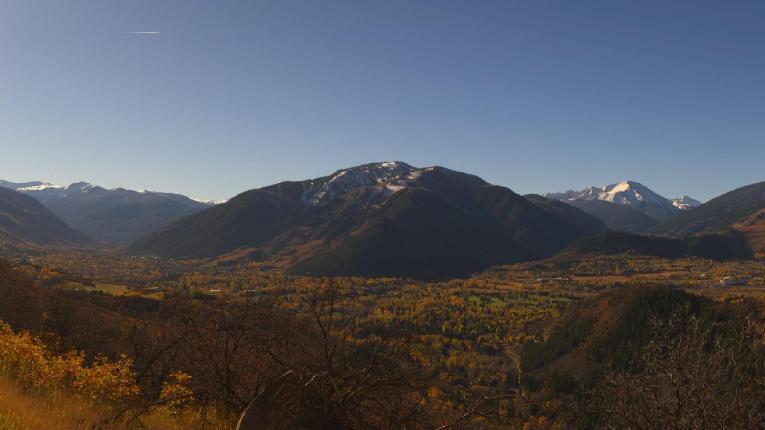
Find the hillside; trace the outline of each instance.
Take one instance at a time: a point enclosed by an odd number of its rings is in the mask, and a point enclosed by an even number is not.
[[[668,288],[647,288],[643,287],[613,291],[591,299],[583,301],[567,309],[565,314],[546,328],[546,341],[535,344],[525,344],[522,355],[523,367],[528,379],[542,378],[545,372],[562,372],[582,379],[613,359],[622,363],[632,357],[647,340],[648,331],[647,322],[652,316],[666,317],[679,306],[692,303],[694,312],[698,312],[699,304],[709,304],[709,301],[688,294],[680,290]]]
[[[539,195],[533,194],[523,196],[536,206],[556,216],[562,221],[566,223],[581,236],[586,236],[595,232],[604,231],[603,227],[605,223],[598,218],[579,208],[575,205],[571,205],[554,199],[549,199]]]
[[[747,238],[752,249],[759,253],[765,253],[765,207],[747,216],[740,219],[735,223],[733,224],[732,229],[742,234]]]
[[[0,237],[4,237],[8,240],[19,241],[39,245],[83,245],[92,244],[91,240],[83,234],[73,229],[33,198],[5,188],[0,188]]]
[[[439,167],[417,168],[401,162],[384,162],[364,165],[338,171],[329,176],[298,182],[286,182],[242,193],[226,203],[184,219],[131,245],[130,253],[193,258],[215,257],[241,249],[254,249],[261,258],[277,259],[295,273],[330,274],[385,275],[428,277],[457,276],[497,263],[527,260],[552,255],[577,238],[605,231],[603,224],[580,211],[537,198],[536,204],[506,188],[492,185],[475,176]]]
[[[715,232],[733,229],[741,232],[749,238],[754,249],[759,252],[765,251],[765,244],[762,239],[765,232],[765,224],[762,220],[762,212],[765,208],[765,182],[760,182],[731,191],[713,199],[691,211],[683,213],[672,219],[667,220],[651,229],[651,233],[665,235],[673,237],[682,237],[694,234]]]
[[[750,413],[762,406],[763,385],[757,380],[763,362],[762,333],[762,308],[755,299],[724,303],[668,287],[638,287],[607,293],[571,306],[561,318],[549,326],[543,342],[527,342],[520,353],[525,384],[529,387],[545,387],[542,399],[550,404],[571,405],[568,428],[663,428],[669,423],[683,423],[689,428],[746,429],[763,427],[763,415]]]
[[[574,200],[565,202],[577,208],[603,221],[606,226],[612,230],[629,232],[634,233],[641,233],[646,231],[659,222],[657,220],[632,207],[599,200]]]
[[[9,188],[35,198],[58,217],[74,228],[101,242],[116,245],[124,245],[148,234],[180,218],[210,207],[210,204],[199,202],[178,194],[150,192],[146,191],[141,192],[119,188],[107,189],[84,182],[75,183],[65,187],[40,182],[18,183],[0,181],[0,187]]]
[[[633,234],[622,232],[611,232],[605,234],[578,239],[561,252],[560,256],[584,255],[588,254],[605,255],[628,253],[669,258],[698,257],[720,260],[739,259],[753,259],[753,253],[747,242],[746,238],[737,233],[700,235],[683,238],[671,238]]]

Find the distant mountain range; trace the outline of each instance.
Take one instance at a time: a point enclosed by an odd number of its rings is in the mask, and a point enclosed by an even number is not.
[[[603,221],[610,229],[635,233],[644,233],[679,239],[691,238],[698,235],[721,234],[734,243],[740,237],[744,238],[752,250],[761,253],[765,252],[765,182],[749,185],[724,194],[703,204],[687,196],[672,200],[660,196],[641,184],[629,180],[601,188],[591,187],[581,191],[569,191],[565,193],[547,194],[547,197],[559,199],[577,207]],[[615,242],[612,238],[617,237],[622,242],[638,243],[636,240],[625,241],[626,236],[609,236],[609,245]],[[701,242],[705,245],[722,242],[698,241],[686,242],[698,248]],[[605,240],[579,242],[602,245]]]
[[[71,227],[102,243],[114,245],[125,245],[151,233],[175,220],[211,207],[212,203],[196,201],[178,194],[128,190],[123,188],[107,189],[85,182],[74,183],[68,186],[56,186],[48,183],[38,182],[16,183],[0,180],[0,187],[14,190],[25,195],[33,197]]]
[[[715,258],[745,258],[748,249],[765,253],[765,182],[740,188],[702,204],[686,196],[670,200],[633,181],[563,193],[521,196],[504,187],[489,184],[477,176],[439,167],[418,168],[402,162],[381,162],[346,168],[316,179],[284,182],[245,192],[223,204],[213,205],[176,194],[104,188],[84,182],[59,187],[44,182],[16,183],[0,181],[0,241],[16,241],[44,245],[127,245],[128,253],[178,258],[213,258],[266,261],[296,274],[314,274],[445,278],[465,275],[492,265],[550,257],[565,249],[565,254],[634,252],[665,256],[694,255]],[[653,237],[607,233],[611,231],[646,234]]]
[[[9,189],[0,188],[0,241],[23,242],[38,245],[93,245],[93,241],[81,233],[71,228],[35,199],[28,196]]]
[[[245,192],[222,204],[185,218],[131,245],[128,252],[173,257],[200,258],[242,254],[281,262],[288,270],[297,273],[378,276],[407,276],[425,278],[460,276],[494,264],[521,261],[553,255],[577,238],[606,231],[603,222],[571,206],[539,196],[523,197],[504,187],[489,184],[478,177],[440,167],[418,168],[402,162],[383,162],[342,169],[328,176],[305,181],[285,182]]]
[[[547,193],[545,197],[562,201],[577,207],[590,214],[604,221],[610,229],[631,232],[644,232],[662,221],[699,206],[700,202],[687,196],[683,196],[672,200],[661,196],[640,183],[632,181],[624,181],[602,187],[589,187],[579,191],[572,190],[561,193]]]

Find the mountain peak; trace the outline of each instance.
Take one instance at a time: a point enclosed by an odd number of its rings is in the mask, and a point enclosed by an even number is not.
[[[638,205],[644,203],[654,204],[658,206],[667,207],[671,206],[671,202],[667,199],[657,194],[644,185],[634,181],[625,180],[618,183],[603,187],[602,191],[599,195],[597,199],[627,205]]]
[[[360,188],[369,187],[375,187],[386,196],[405,188],[414,180],[422,174],[423,170],[400,161],[382,161],[384,162],[370,163],[339,170],[327,177],[305,181],[304,201],[309,204],[315,205],[341,197]]]
[[[622,181],[601,187],[592,186],[579,191],[572,190],[562,193],[549,193],[544,196],[570,203],[598,200],[631,207],[640,211],[656,220],[665,219],[676,214],[680,209],[673,201],[656,193],[641,183],[631,180],[622,180]]]
[[[82,181],[80,182],[73,183],[66,187],[66,191],[71,192],[86,192],[99,187],[91,183]]]
[[[604,192],[606,190],[614,191],[619,192],[617,191],[636,190],[650,190],[644,185],[638,182],[630,180],[623,180],[618,183],[603,187]]]

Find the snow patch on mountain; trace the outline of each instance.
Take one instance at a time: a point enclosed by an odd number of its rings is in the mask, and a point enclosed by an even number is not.
[[[672,202],[673,206],[681,210],[689,210],[697,207],[701,205],[701,202],[690,197],[685,195],[684,195],[679,198],[673,199]]]
[[[400,161],[387,161],[378,163],[372,163],[341,170],[328,177],[305,182],[303,199],[307,204],[314,205],[334,200],[358,189],[366,187],[378,187],[385,197],[389,195],[407,188],[410,184],[418,179],[423,173],[423,169],[416,168]]]
[[[50,190],[59,190],[67,188],[63,186],[54,185],[49,183],[41,183],[38,185],[24,186],[16,188],[16,191],[23,192],[37,191]]]
[[[212,206],[225,203],[229,201],[231,199],[215,200],[208,200],[191,197],[188,198],[198,203],[202,203],[203,204]]]

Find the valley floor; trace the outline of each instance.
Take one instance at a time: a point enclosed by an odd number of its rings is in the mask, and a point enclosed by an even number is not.
[[[128,339],[117,340],[126,329],[146,318],[147,322],[154,321],[154,305],[189,298],[203,309],[222,309],[230,303],[263,303],[300,321],[313,319],[317,292],[331,285],[333,318],[347,340],[359,346],[376,339],[406,343],[408,359],[428,386],[428,401],[446,408],[441,423],[468,412],[483,398],[499,399],[488,405],[499,420],[505,420],[505,428],[552,419],[557,415],[528,406],[539,402],[536,383],[520,378],[529,345],[548,343],[572,304],[634,288],[669,286],[722,303],[732,303],[749,298],[760,302],[765,295],[765,264],[761,261],[717,262],[698,258],[673,260],[629,255],[589,257],[572,260],[553,260],[496,267],[466,279],[430,283],[397,279],[338,278],[328,279],[288,276],[261,264],[231,264],[212,261],[180,261],[130,257],[86,251],[55,251],[16,256],[15,268],[49,291],[58,291],[76,302],[88,304],[88,312],[115,324],[115,332],[108,332],[108,324],[102,324],[104,342],[84,337],[88,354],[108,346],[110,353],[127,351]],[[133,428],[125,424],[103,424],[105,414],[96,407],[64,396],[24,394],[7,381],[0,379],[0,429],[62,429]],[[547,369],[587,368],[590,358],[570,345],[560,350],[553,350]],[[142,416],[146,428],[171,429],[180,427],[165,416]],[[482,428],[475,410],[468,421]],[[528,374],[536,378],[548,377],[538,369]],[[575,333],[563,345],[582,336]],[[528,428],[552,428],[535,424]]]

